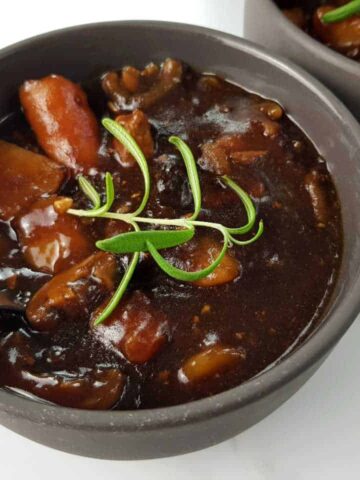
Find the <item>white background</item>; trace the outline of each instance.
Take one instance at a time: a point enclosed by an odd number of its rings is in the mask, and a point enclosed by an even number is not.
[[[82,478],[88,480],[130,479],[135,480],[178,480],[182,479],[211,480],[235,479],[250,480],[331,480],[335,479],[354,480],[360,478],[360,381],[359,376],[360,354],[360,325],[358,320],[348,332],[327,361],[309,382],[281,408],[254,427],[237,437],[207,450],[169,459],[131,462],[115,462],[86,459],[58,452],[30,442],[0,426],[0,478],[5,480],[44,480],[49,478],[53,480]],[[128,19],[163,19],[204,25],[242,35],[242,16],[244,0],[184,0],[180,1],[135,0],[129,3],[121,0],[92,1],[66,0],[59,1],[19,0],[5,0],[1,6],[0,48],[24,38],[46,31],[71,25],[105,20]]]

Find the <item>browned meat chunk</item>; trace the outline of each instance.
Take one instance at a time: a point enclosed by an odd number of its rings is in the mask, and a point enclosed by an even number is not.
[[[16,223],[19,240],[23,250],[24,256],[29,265],[35,269],[47,273],[54,274],[66,269],[90,255],[94,247],[79,218],[70,215],[61,211],[61,202],[67,199],[63,197],[52,196],[52,197],[41,199],[34,203],[29,210],[18,218]],[[60,211],[56,206],[60,204]]]
[[[124,127],[134,138],[147,159],[151,158],[154,153],[154,143],[152,138],[150,125],[147,116],[140,110],[136,109],[131,114],[118,115],[115,120]],[[135,165],[136,161],[123,145],[115,139],[113,141],[113,147],[119,156],[120,163],[124,166],[129,167]]]
[[[141,72],[136,71],[130,67],[126,67],[120,73],[114,72],[109,72],[104,75],[102,82],[103,88],[110,100],[109,106],[113,112],[117,112],[131,108],[148,108],[170,92],[181,82],[182,76],[182,63],[172,59],[166,59],[162,65],[160,70],[152,63]]]
[[[19,213],[21,210],[28,207],[43,194],[48,194],[55,193],[60,187],[65,177],[65,171],[62,167],[43,156],[24,149],[4,141],[0,141],[0,165],[1,177],[0,200],[0,219],[7,220]]]
[[[178,373],[179,380],[185,383],[192,382],[198,382],[221,373],[233,367],[246,357],[244,351],[219,345],[214,345],[194,355],[185,361]]]
[[[166,318],[164,314],[152,306],[150,300],[146,295],[139,291],[135,291],[127,300],[123,300],[110,317],[103,323],[93,328],[97,337],[106,344],[114,347],[120,351],[130,362],[141,364],[146,362],[152,359],[166,342],[168,337],[168,326]],[[93,316],[93,321],[95,320],[100,309]]]
[[[77,318],[83,318],[89,315],[93,309],[97,307],[104,297],[114,289],[117,271],[115,258],[110,254],[99,252],[92,255],[80,263],[65,271],[57,275],[36,292],[32,298],[27,308],[26,313],[29,322],[34,329],[42,331],[47,331],[53,329],[62,319],[73,320]]]
[[[65,165],[76,172],[82,171],[86,172],[98,166],[98,151],[100,144],[100,138],[98,124],[95,116],[89,107],[86,95],[80,86],[61,76],[52,75],[42,79],[26,81],[20,89],[20,100],[26,116],[43,150],[53,159]]]
[[[265,156],[268,152],[265,150],[249,150],[248,143],[241,134],[228,134],[222,136],[215,141],[206,143],[202,147],[202,156],[199,160],[200,166],[205,170],[210,171],[218,175],[223,175],[230,174],[232,162],[243,165],[248,165],[253,163],[258,159]]]
[[[316,10],[313,17],[313,27],[315,35],[324,43],[330,47],[352,58],[360,58],[360,15],[356,15],[340,22],[326,24],[321,21],[324,14],[336,8],[332,6],[323,6]]]

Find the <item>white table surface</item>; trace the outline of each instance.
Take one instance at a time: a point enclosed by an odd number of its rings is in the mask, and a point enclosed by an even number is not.
[[[360,324],[358,319],[325,363],[306,385],[283,406],[260,423],[233,439],[203,451],[167,459],[131,462],[102,461],[82,458],[55,451],[26,440],[0,426],[0,478],[5,480],[44,480],[49,478],[53,480],[82,478],[88,480],[128,478],[132,480],[181,480],[185,479],[208,480],[238,479],[247,480],[334,480],[340,477],[345,480],[360,479],[360,381],[359,376],[360,354]],[[1,7],[0,48],[27,37],[49,30],[82,23],[120,19],[162,19],[203,25],[242,35],[242,15],[244,0],[184,0],[180,2],[152,0],[140,0],[129,2],[119,0],[95,1],[64,0],[60,2],[33,0],[4,1]]]

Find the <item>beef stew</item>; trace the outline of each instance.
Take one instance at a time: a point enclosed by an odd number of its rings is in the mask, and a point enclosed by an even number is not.
[[[0,290],[26,309],[24,324],[0,332],[0,385],[69,407],[92,409],[132,409],[168,406],[195,400],[229,389],[260,373],[297,347],[320,321],[334,288],[341,260],[342,242],[341,215],[336,191],[325,162],[301,130],[286,115],[284,109],[275,102],[250,93],[215,75],[199,74],[180,61],[168,59],[160,66],[149,64],[142,69],[126,66],[80,86],[58,75],[27,81],[20,88],[21,109],[2,125],[0,150],[3,208],[0,212]],[[120,303],[105,321],[96,326],[96,319],[129,266],[130,255],[98,252],[96,241],[129,232],[128,224],[103,218],[73,217],[69,212],[72,207],[83,209],[92,207],[77,183],[79,172],[92,182],[105,200],[104,177],[110,171],[115,188],[114,211],[125,214],[138,208],[144,186],[140,171],[129,152],[103,129],[99,120],[110,115],[130,133],[144,153],[150,169],[152,188],[143,216],[163,219],[186,218],[195,206],[183,159],[167,139],[173,134],[185,140],[197,160],[203,200],[199,220],[233,226],[246,223],[246,211],[234,191],[226,187],[221,176],[228,175],[246,191],[265,227],[262,237],[247,246],[232,245],[212,274],[190,283],[166,276],[147,251],[140,254],[137,268]],[[211,229],[200,229],[188,242],[163,250],[164,257],[176,267],[191,272],[207,267],[222,249],[221,235]],[[16,189],[8,179],[19,179]],[[40,105],[46,98],[46,112]]]

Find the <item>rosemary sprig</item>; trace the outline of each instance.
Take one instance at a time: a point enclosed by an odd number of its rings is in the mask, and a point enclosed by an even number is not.
[[[360,0],[354,0],[338,8],[326,13],[322,18],[322,22],[327,24],[339,22],[345,20],[350,17],[356,14],[360,14]]]
[[[151,183],[149,170],[145,157],[136,142],[123,126],[106,117],[102,122],[104,126],[132,155],[138,164],[142,172],[144,180],[144,192],[142,200],[139,206],[134,212],[123,214],[110,211],[115,197],[112,177],[110,173],[106,173],[105,179],[106,189],[106,202],[101,206],[100,195],[85,177],[79,176],[79,185],[83,192],[91,201],[93,208],[89,210],[69,209],[67,213],[81,217],[104,218],[122,221],[131,225],[135,231],[125,233],[109,238],[97,241],[96,245],[99,249],[116,254],[134,253],[120,283],[111,300],[96,319],[95,325],[99,325],[112,313],[119,303],[133,275],[139,260],[140,252],[149,252],[159,267],[170,276],[181,281],[195,281],[205,277],[212,273],[221,262],[228,248],[234,244],[242,246],[252,244],[262,235],[264,228],[262,220],[259,222],[257,231],[252,238],[245,240],[239,240],[236,236],[248,233],[253,229],[256,219],[256,210],[250,197],[243,189],[227,176],[222,177],[223,183],[237,194],[244,206],[247,216],[247,223],[243,226],[236,228],[226,227],[221,224],[196,220],[201,210],[201,188],[196,163],[192,153],[187,144],[178,137],[173,136],[168,139],[179,151],[184,161],[194,202],[194,211],[190,217],[177,219],[149,218],[140,216],[148,201]],[[187,242],[193,238],[196,227],[217,229],[223,235],[223,246],[217,258],[207,267],[201,270],[193,272],[184,271],[171,264],[160,254],[159,250],[173,247]],[[150,224],[172,228],[161,230],[141,230],[138,224]]]

